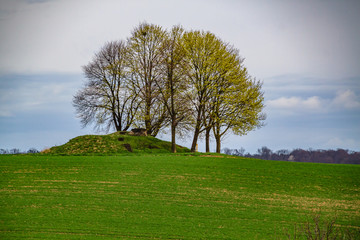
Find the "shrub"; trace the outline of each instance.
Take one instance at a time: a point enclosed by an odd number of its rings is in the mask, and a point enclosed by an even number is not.
[[[317,213],[314,213],[311,217],[311,219],[301,225],[300,227],[294,226],[294,233],[290,234],[288,230],[285,231],[286,238],[290,240],[291,239],[296,240],[296,239],[319,240],[353,240],[360,239],[360,228],[349,228],[351,227],[346,228],[340,227],[336,223],[336,217],[329,220],[324,220],[321,215],[321,211]]]

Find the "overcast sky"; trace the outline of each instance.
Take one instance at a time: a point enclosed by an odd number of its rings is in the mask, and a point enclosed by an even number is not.
[[[208,30],[238,48],[251,75],[263,81],[267,117],[266,126],[243,136],[229,135],[223,142],[223,147],[234,148],[244,147],[251,154],[264,145],[274,150],[300,148],[329,149],[343,148],[360,152],[360,0],[307,0],[303,1],[267,0],[184,0],[180,1],[158,0],[0,0],[0,148],[28,150],[31,146],[41,150],[47,147],[63,144],[75,136],[94,133],[91,127],[82,129],[71,103],[72,97],[82,86],[84,79],[81,67],[89,62],[95,53],[108,41],[127,38],[134,27],[144,21],[168,28],[179,23],[186,29]],[[191,140],[187,139],[180,142],[189,148]],[[163,135],[162,139],[169,139],[168,135]],[[200,151],[204,149],[201,142]]]

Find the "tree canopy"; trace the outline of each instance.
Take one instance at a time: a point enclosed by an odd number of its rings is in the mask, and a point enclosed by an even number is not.
[[[171,128],[172,151],[176,153],[176,135],[193,134],[191,150],[195,152],[198,139],[205,136],[206,142],[206,151],[210,151],[209,142],[212,135],[215,139],[217,144],[216,151],[220,153],[221,139],[229,132],[239,135],[243,135],[252,130],[263,125],[266,116],[262,113],[264,106],[263,92],[261,90],[262,83],[249,75],[243,64],[243,59],[235,47],[223,41],[213,33],[202,31],[186,31],[180,26],[174,26],[169,31],[155,24],[142,23],[135,27],[127,41],[120,40],[106,43],[89,63],[83,67],[86,79],[85,86],[73,97],[73,104],[84,127],[93,123],[96,129],[108,131],[112,129],[119,131],[125,131],[133,126],[145,128],[149,135],[155,136],[161,131]]]

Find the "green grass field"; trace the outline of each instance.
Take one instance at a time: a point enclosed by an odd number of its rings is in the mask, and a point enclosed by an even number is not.
[[[337,216],[337,227],[360,228],[360,166],[352,165],[336,165],[280,162],[217,156],[193,156],[189,154],[160,154],[156,155],[112,156],[84,156],[0,155],[1,188],[0,203],[0,239],[284,239],[284,229],[292,230],[295,224],[307,221],[312,212],[321,210],[323,217],[330,218]]]

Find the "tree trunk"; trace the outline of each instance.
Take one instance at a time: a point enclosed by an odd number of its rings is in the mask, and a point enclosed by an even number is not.
[[[221,151],[221,138],[222,137],[218,136],[216,138],[216,153],[220,153]]]
[[[198,139],[200,133],[201,119],[201,111],[202,110],[198,111],[198,115],[197,117],[195,129],[194,134],[193,140],[191,148],[191,152],[195,152],[196,151],[196,147]]]
[[[220,153],[221,151],[221,139],[222,135],[220,131],[221,131],[221,128],[218,122],[216,123],[215,124],[213,128],[213,132],[216,142],[216,153]]]
[[[193,140],[191,148],[191,152],[196,152],[196,147],[199,134],[199,130],[197,129],[195,129]]]
[[[176,115],[174,115],[172,116],[171,131],[171,149],[172,153],[176,153]]]
[[[121,131],[122,130],[121,127],[118,123],[117,119],[114,113],[113,114],[113,122],[115,126],[116,131]]]
[[[210,152],[210,134],[211,128],[207,128],[206,131],[206,137],[205,135],[206,143],[206,151],[207,153]]]
[[[150,115],[151,103],[147,101],[146,103],[145,110],[145,116],[144,116],[145,127],[147,131],[148,136],[149,135],[152,135],[152,130],[153,130],[152,128]]]

